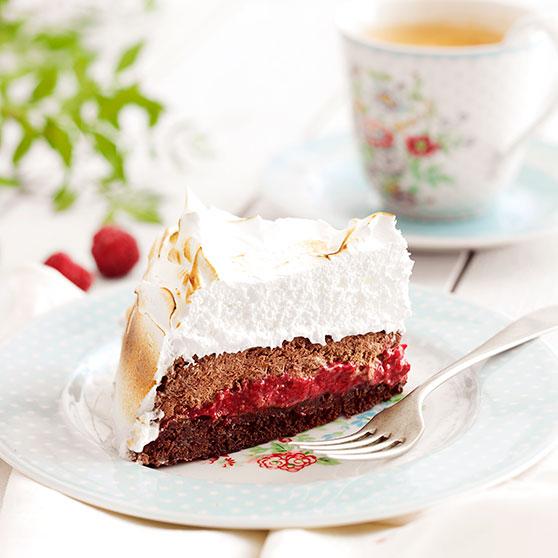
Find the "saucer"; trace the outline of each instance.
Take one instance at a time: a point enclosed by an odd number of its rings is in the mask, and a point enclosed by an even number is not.
[[[381,202],[368,185],[352,138],[348,135],[338,135],[297,145],[280,154],[271,162],[263,176],[265,201],[278,211],[292,216],[323,219],[338,227],[344,227],[350,218],[363,217],[382,208]],[[398,224],[411,248],[427,250],[454,250],[488,248],[511,244],[532,239],[558,230],[558,180],[534,164],[526,161],[516,181],[487,213],[479,217],[457,221],[422,221],[398,216]],[[554,149],[546,144],[535,143],[529,152],[537,160],[554,156]]]

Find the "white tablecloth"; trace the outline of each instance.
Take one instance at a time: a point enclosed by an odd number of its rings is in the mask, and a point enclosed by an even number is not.
[[[154,555],[283,558],[287,556],[420,558],[504,556],[508,558],[558,555],[554,536],[558,522],[558,452],[551,455],[542,463],[521,477],[489,490],[452,500],[416,516],[402,518],[386,523],[375,523],[331,529],[289,529],[271,532],[259,531],[230,531],[172,526],[130,518],[81,503],[40,485],[15,471],[9,476],[0,513],[0,557],[5,558],[23,558],[55,555],[61,558],[77,556],[81,558],[116,555],[120,553]],[[27,320],[51,307],[84,295],[53,270],[34,265],[16,270],[0,283],[0,313],[3,317],[1,333],[5,336],[21,327]],[[15,288],[20,289],[23,284],[27,296],[24,304],[14,296]],[[4,488],[0,479],[0,497]],[[6,467],[2,464],[0,478]]]

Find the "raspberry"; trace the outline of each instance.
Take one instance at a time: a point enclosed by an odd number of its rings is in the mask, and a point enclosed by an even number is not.
[[[101,274],[108,278],[112,278],[123,277],[132,269],[139,259],[139,249],[136,241],[129,233],[115,226],[105,226],[96,233],[93,238],[92,253]]]
[[[75,262],[66,254],[62,252],[56,252],[45,260],[44,264],[55,269],[78,287],[85,291],[88,291],[93,281],[93,275],[87,270]]]

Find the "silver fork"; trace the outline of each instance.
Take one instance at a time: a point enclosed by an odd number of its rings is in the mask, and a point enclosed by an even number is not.
[[[352,434],[335,439],[312,442],[289,442],[293,445],[338,459],[353,460],[375,460],[398,457],[411,449],[423,434],[425,427],[422,409],[425,398],[445,382],[464,370],[486,359],[511,349],[558,328],[558,306],[551,306],[532,312],[513,322],[475,349],[454,363],[438,372],[414,389],[405,397],[397,403],[375,415],[367,424]]]

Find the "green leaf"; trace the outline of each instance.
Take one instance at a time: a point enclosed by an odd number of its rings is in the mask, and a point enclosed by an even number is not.
[[[420,162],[418,158],[411,158],[409,164],[409,169],[414,179],[419,180],[421,179],[420,166]]]
[[[120,111],[123,105],[116,99],[99,94],[95,96],[98,106],[98,118],[111,124],[114,128],[119,129],[119,121],[118,119]]]
[[[151,100],[145,97],[143,97],[137,101],[136,100],[136,104],[141,107],[147,112],[149,119],[149,126],[152,127],[156,125],[164,108],[162,104],[156,101]]]
[[[157,207],[153,206],[137,205],[130,204],[122,207],[122,209],[129,215],[138,221],[147,223],[158,224],[162,223],[162,218],[159,212]]]
[[[68,133],[60,127],[58,123],[53,118],[47,118],[43,131],[43,135],[51,147],[58,152],[66,167],[70,167],[72,163],[73,147]]]
[[[108,137],[96,131],[93,135],[95,142],[94,149],[108,162],[112,169],[112,174],[110,179],[125,181],[125,174],[123,157],[115,143]]]
[[[443,173],[438,165],[430,165],[426,170],[425,177],[428,182],[432,187],[436,187],[440,184],[445,182],[446,183],[453,181],[451,177]]]
[[[371,70],[368,73],[371,78],[375,80],[385,82],[385,81],[389,81],[393,78],[388,74],[389,73]]]
[[[268,451],[267,448],[261,446],[257,446],[249,449],[249,453],[252,455],[258,455],[267,451]]]
[[[6,119],[7,118],[10,118],[16,121],[21,127],[25,131],[29,131],[33,130],[33,128],[28,120],[26,112],[21,107],[9,106],[3,106]]]
[[[317,463],[323,465],[336,465],[340,463],[340,461],[329,457],[322,456],[317,459]]]
[[[102,220],[102,225],[110,225],[115,224],[116,220],[115,212],[116,212],[114,208],[109,208],[106,213],[103,219]]]
[[[42,69],[39,74],[39,79],[31,95],[31,102],[35,102],[44,98],[52,94],[56,86],[58,78],[58,70],[54,67],[48,67]]]
[[[92,63],[96,58],[95,54],[88,51],[81,51],[72,64],[72,69],[81,87],[80,93],[83,94],[85,89],[91,88],[91,84],[96,84],[92,77],[87,73]]]
[[[52,200],[55,211],[63,211],[69,208],[73,205],[77,198],[77,194],[68,187],[68,185],[62,185],[53,195]]]
[[[21,182],[17,178],[13,177],[0,177],[0,187],[4,187],[15,188],[20,186]]]
[[[74,103],[76,104],[66,106],[65,111],[76,126],[82,133],[88,133],[89,129],[85,121],[83,120],[81,112],[81,103]]]
[[[110,123],[113,126],[118,129],[119,125],[118,119],[121,110],[128,105],[135,105],[143,109],[148,115],[149,126],[152,127],[156,124],[163,110],[163,105],[157,101],[148,98],[141,92],[138,85],[136,84],[128,87],[119,89],[111,96],[99,94],[95,96],[99,109],[99,118]]]
[[[411,99],[417,101],[422,101],[423,100],[422,89],[422,79],[418,76],[415,75],[414,84],[413,83],[413,88],[410,93],[410,95]]]
[[[374,160],[375,150],[371,145],[365,144],[363,147],[363,153],[366,163],[370,164]]]
[[[160,197],[149,190],[126,189],[115,194],[110,190],[105,194],[109,202],[111,212],[122,211],[139,221],[150,223],[161,223],[162,220],[159,211]]]
[[[272,442],[271,445],[271,449],[276,453],[283,453],[288,451],[288,448],[282,444],[277,442]]]
[[[0,96],[2,100],[4,103],[8,101],[8,91],[9,81],[10,81],[6,76],[2,75],[0,75]]]
[[[395,403],[399,401],[403,398],[403,394],[398,394],[396,395],[395,395],[391,398],[389,400],[390,403]]]
[[[80,43],[80,34],[75,30],[66,30],[58,33],[54,32],[40,32],[35,37],[34,42],[55,51],[75,49]]]
[[[144,46],[144,41],[139,41],[125,50],[121,55],[117,64],[116,68],[116,72],[119,73],[125,70],[133,65],[136,61],[138,57]]]
[[[149,120],[149,126],[153,127],[157,122],[163,110],[163,105],[157,101],[151,99],[145,96],[140,90],[139,85],[135,84],[132,86],[119,90],[116,97],[122,108],[127,104],[134,104],[145,110],[147,112]]]
[[[1,18],[0,33],[0,43],[12,43],[16,38],[20,32],[23,27],[23,20],[12,21],[8,21],[4,18]]]
[[[21,138],[12,155],[12,160],[13,164],[17,166],[23,157],[27,154],[36,138],[36,134],[29,130],[25,130]]]
[[[62,117],[68,117],[79,130],[85,134],[91,131],[89,127],[82,117],[82,108],[85,102],[87,102],[87,96],[83,96],[79,91],[76,94],[63,100],[60,105],[60,112]]]

